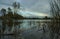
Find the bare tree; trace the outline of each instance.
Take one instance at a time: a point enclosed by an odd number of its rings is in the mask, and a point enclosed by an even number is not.
[[[53,17],[52,21],[51,28],[53,32],[53,35],[55,33],[59,34],[60,28],[60,0],[50,0],[50,3],[51,13]],[[58,36],[55,38],[58,39]]]
[[[59,12],[60,14],[60,4],[59,6],[60,1],[59,3],[60,0],[59,1],[57,0],[51,0],[50,2],[51,12],[54,18],[55,17],[60,16]]]
[[[18,13],[17,12],[20,7],[20,3],[19,2],[15,2],[13,3],[14,13]]]

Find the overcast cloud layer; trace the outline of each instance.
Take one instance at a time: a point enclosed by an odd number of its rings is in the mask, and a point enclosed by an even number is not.
[[[6,6],[9,6],[8,4],[12,4],[14,1],[20,2],[21,6],[27,10],[29,11],[32,11],[32,12],[38,12],[38,13],[46,13],[46,14],[51,14],[49,12],[50,11],[50,6],[49,6],[49,3],[48,0],[0,0],[0,9],[1,7],[6,7]],[[4,5],[2,5],[2,4],[7,4],[4,6]],[[1,4],[1,3],[3,3]],[[2,6],[1,6],[2,5]]]

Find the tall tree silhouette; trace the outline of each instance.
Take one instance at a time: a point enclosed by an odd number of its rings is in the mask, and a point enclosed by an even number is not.
[[[51,26],[52,32],[53,30],[52,39],[53,39],[53,38],[56,32],[56,35],[57,33],[56,39],[58,39],[58,36],[60,28],[60,0],[50,0],[50,3],[51,13],[53,17],[52,23]]]
[[[51,12],[54,17],[59,16],[60,16],[59,12],[60,14],[60,0],[51,0],[50,3]]]
[[[19,2],[15,2],[13,3],[14,13],[18,13],[17,12],[20,7],[20,3]]]
[[[8,18],[12,18],[13,17],[13,13],[11,8],[9,6],[8,9]]]
[[[2,8],[1,11],[3,15],[2,18],[3,18],[2,21],[3,19],[2,24],[2,34],[4,32],[6,25],[6,18],[5,17],[6,13],[6,9]]]
[[[4,17],[6,13],[6,9],[2,8],[1,11],[3,14]]]

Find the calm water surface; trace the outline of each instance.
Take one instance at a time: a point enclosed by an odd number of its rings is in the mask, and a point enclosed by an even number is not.
[[[5,35],[1,35],[0,39],[1,38],[2,39],[50,39],[50,33],[48,24],[49,24],[51,20],[8,20],[6,21],[0,20],[0,33]],[[15,35],[10,35],[10,34],[14,34]],[[8,36],[8,34],[9,34],[9,35]]]

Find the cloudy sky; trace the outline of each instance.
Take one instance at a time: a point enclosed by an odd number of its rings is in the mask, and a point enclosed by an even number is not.
[[[0,0],[0,9],[4,7],[5,8],[9,7],[14,1],[18,2],[22,5],[20,6],[24,8],[24,11],[22,12],[26,12],[22,14],[25,15],[27,14],[28,17],[28,13],[30,16],[30,14],[40,16],[38,15],[43,16],[50,16],[50,12],[48,11],[50,11],[49,0]]]

